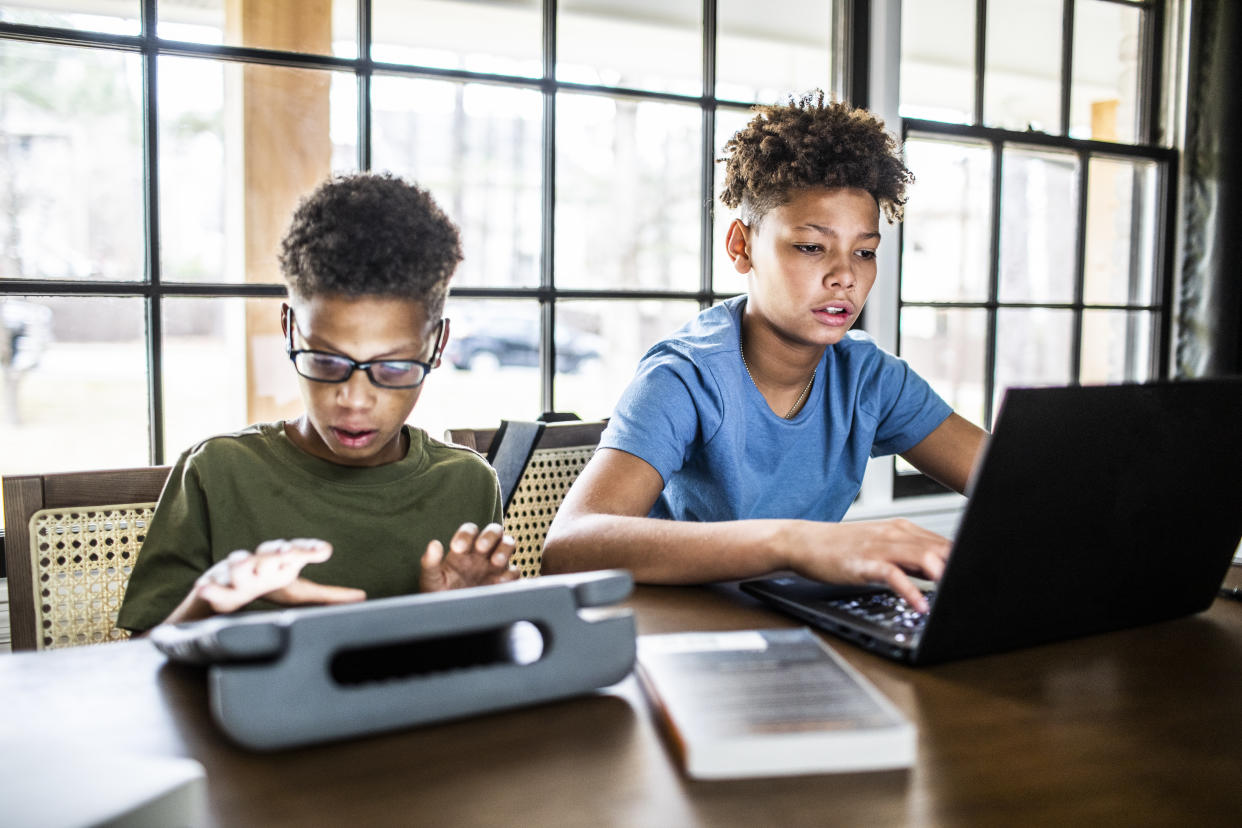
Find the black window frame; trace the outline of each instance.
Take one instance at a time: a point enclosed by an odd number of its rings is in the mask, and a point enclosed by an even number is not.
[[[899,251],[897,297],[897,354],[901,354],[901,315],[904,308],[979,309],[987,312],[983,428],[993,427],[996,381],[997,315],[1003,308],[1049,308],[1073,312],[1070,384],[1079,384],[1083,309],[1147,312],[1153,316],[1149,372],[1152,379],[1167,379],[1171,369],[1171,337],[1174,287],[1175,225],[1177,206],[1178,152],[1161,144],[1164,137],[1158,115],[1164,102],[1165,6],[1161,0],[1092,0],[1140,10],[1140,53],[1142,64],[1138,77],[1136,142],[1128,143],[1070,138],[1069,134],[1076,0],[1062,0],[1062,25],[1059,132],[1013,131],[984,125],[988,0],[976,0],[974,35],[974,100],[972,124],[959,124],[912,118],[901,118],[902,138],[963,139],[991,145],[992,159],[990,204],[988,298],[977,302],[905,301],[900,294],[904,270]],[[1008,148],[1052,149],[1072,153],[1077,158],[1074,293],[1071,302],[999,302],[1001,204],[1004,150]],[[1090,162],[1094,157],[1150,161],[1156,165],[1153,295],[1156,300],[1149,304],[1086,304],[1083,300],[1085,269],[1087,203]],[[945,487],[923,474],[900,471],[895,458],[892,464],[893,500],[949,492]],[[898,250],[902,249],[903,230],[899,229]]]
[[[0,279],[0,296],[114,297],[140,298],[144,303],[148,406],[148,460],[153,464],[168,463],[164,434],[163,341],[163,299],[168,298],[278,298],[288,295],[283,284],[165,281],[161,272],[158,77],[159,57],[180,57],[303,69],[353,72],[358,86],[358,170],[371,170],[371,80],[377,75],[488,84],[539,91],[542,97],[542,171],[541,262],[537,287],[453,287],[453,299],[518,299],[538,302],[540,310],[540,401],[544,411],[555,411],[555,331],[558,301],[585,299],[620,300],[693,300],[703,309],[733,294],[713,289],[716,114],[719,108],[747,112],[756,102],[716,98],[716,0],[702,1],[702,94],[692,95],[557,80],[557,0],[544,0],[542,7],[542,75],[529,77],[381,62],[371,59],[372,0],[357,0],[357,58],[249,47],[203,44],[158,37],[158,0],[140,0],[139,34],[117,35],[94,31],[0,22],[0,40],[113,50],[140,55],[143,73],[142,126],[144,201],[144,279],[133,281],[80,281],[65,279]],[[700,181],[700,261],[698,285],[693,291],[558,288],[555,271],[556,151],[556,101],[561,92],[698,106],[701,114]],[[832,88],[848,35],[846,24],[852,0],[834,0],[832,30],[825,32],[824,88]]]

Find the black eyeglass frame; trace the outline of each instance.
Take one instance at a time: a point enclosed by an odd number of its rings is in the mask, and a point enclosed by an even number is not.
[[[288,316],[286,352],[298,375],[315,382],[331,384],[340,384],[348,381],[357,370],[363,370],[372,384],[378,388],[398,390],[416,388],[422,385],[439,360],[442,340],[447,320],[443,317],[439,320],[435,336],[435,345],[431,363],[413,359],[397,360],[386,359],[360,362],[342,354],[310,349],[295,349],[293,337],[296,323],[292,307],[287,307]],[[349,372],[339,379],[327,379],[308,375],[299,368],[297,358],[303,354],[310,354],[329,358],[349,365]],[[372,366],[383,364],[407,366],[416,364],[423,369],[422,375],[416,383],[405,385],[394,385],[381,383],[372,372]]]

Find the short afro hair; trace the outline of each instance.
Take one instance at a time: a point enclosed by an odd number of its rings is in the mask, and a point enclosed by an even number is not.
[[[902,220],[907,185],[915,178],[903,164],[899,143],[885,131],[883,121],[866,110],[838,101],[826,101],[823,91],[815,90],[799,97],[791,96],[782,104],[754,106],[755,117],[725,144],[725,181],[721,199],[729,208],[741,208],[743,220],[750,224],[758,222],[767,212],[788,202],[794,191],[815,187],[846,187],[863,189],[872,195],[890,222]]]
[[[320,295],[351,297],[392,297],[424,302],[430,320],[439,318],[448,290],[448,283],[462,257],[458,229],[426,191],[391,174],[362,173],[335,176],[319,185],[297,208],[281,246],[279,262],[292,295],[304,299]]]

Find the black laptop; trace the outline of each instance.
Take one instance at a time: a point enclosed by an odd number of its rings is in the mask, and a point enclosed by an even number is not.
[[[1207,609],[1215,597],[1242,535],[1242,379],[1236,378],[1121,385],[1009,389],[982,461],[971,481],[968,500],[945,571],[930,597],[931,611],[919,615],[890,591],[830,586],[794,576],[745,581],[741,589],[788,613],[887,656],[917,665],[990,653],[1185,616]]]

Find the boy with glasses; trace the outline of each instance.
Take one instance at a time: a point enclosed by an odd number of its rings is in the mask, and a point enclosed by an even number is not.
[[[515,543],[501,529],[500,493],[495,472],[474,452],[442,443],[406,423],[429,372],[437,366],[449,335],[449,321],[441,317],[450,279],[461,257],[457,229],[425,191],[388,175],[360,174],[328,180],[300,205],[282,244],[280,263],[290,290],[281,318],[286,350],[298,377],[306,413],[295,420],[253,425],[238,432],[211,438],[182,453],[163,491],[120,610],[117,626],[141,633],[158,624],[191,620],[219,613],[313,603],[333,603],[507,581],[518,577],[508,564]]]
[[[898,145],[873,114],[824,99],[822,91],[777,106],[756,107],[757,115],[729,141],[723,202],[741,212],[728,229],[724,244],[736,270],[747,279],[747,293],[709,309],[646,354],[602,437],[600,448],[571,488],[546,536],[543,572],[625,566],[646,583],[689,583],[741,579],[786,569],[828,583],[885,583],[920,611],[928,606],[907,572],[938,579],[951,546],[946,539],[904,520],[839,523],[859,490],[868,457],[900,453],[922,472],[961,492],[986,435],[957,414],[903,361],[883,351],[865,334],[850,332],[875,281],[880,212],[899,221],[911,173],[903,166]]]

